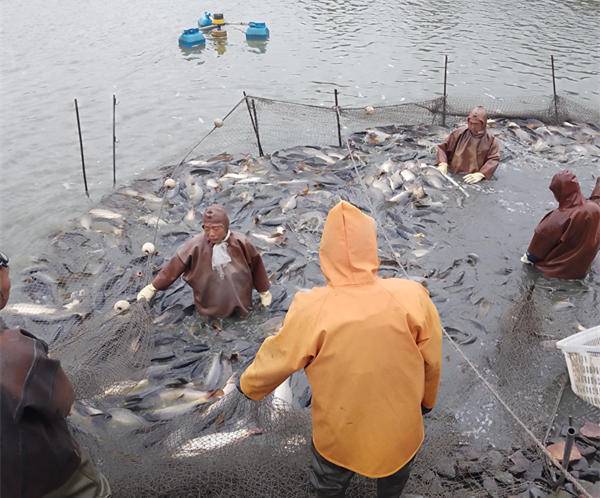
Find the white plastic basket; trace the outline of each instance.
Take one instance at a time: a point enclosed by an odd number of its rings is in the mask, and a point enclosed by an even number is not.
[[[573,392],[586,401],[599,408],[600,408],[600,326],[596,326],[568,337],[557,342],[556,346],[561,349],[565,357],[569,374],[571,385]]]

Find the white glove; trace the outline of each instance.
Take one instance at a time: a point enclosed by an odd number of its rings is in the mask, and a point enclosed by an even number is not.
[[[474,184],[479,182],[485,178],[485,175],[479,172],[475,172],[475,173],[468,174],[462,178],[468,184]]]
[[[271,305],[272,301],[272,294],[268,290],[262,293],[259,293],[262,306],[267,307]]]
[[[137,301],[139,301],[143,299],[147,300],[149,302],[155,295],[157,291],[157,290],[151,283],[145,287],[138,293],[137,297]]]
[[[448,164],[444,162],[442,162],[438,164],[437,168],[442,174],[447,175],[448,171]]]
[[[521,262],[525,264],[530,264],[532,265],[533,263],[527,256],[526,252],[520,259]]]

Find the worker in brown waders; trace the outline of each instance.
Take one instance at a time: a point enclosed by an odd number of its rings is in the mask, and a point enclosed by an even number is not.
[[[413,281],[394,278],[382,279],[377,274],[379,264],[375,221],[350,203],[341,202],[329,212],[324,228],[320,248],[320,265],[328,285],[296,294],[279,332],[264,341],[253,362],[240,377],[238,387],[249,399],[262,400],[296,370],[304,369],[312,389],[312,451],[310,481],[319,498],[344,496],[354,472],[377,480],[378,497],[399,497],[408,479],[412,462],[424,439],[423,415],[435,406],[441,368],[442,334],[439,316],[425,288]]]
[[[452,131],[443,143],[437,147],[437,155],[438,169],[444,174],[448,173],[465,174],[463,178],[466,183],[473,184],[492,177],[498,166],[500,159],[500,145],[493,135],[487,129],[487,112],[482,106],[473,108],[467,118],[467,125]]]
[[[139,292],[137,299],[151,300],[157,292],[168,288],[180,275],[193,290],[195,307],[200,315],[212,318],[223,318],[235,315],[245,317],[252,308],[252,289],[259,291],[262,306],[268,307],[271,303],[270,283],[260,254],[245,236],[229,230],[229,218],[224,208],[218,205],[214,205],[207,208],[203,216],[203,233],[197,235],[182,245],[171,260],[163,267],[153,281]]]
[[[0,497],[12,498],[107,498],[111,496],[110,487],[104,476],[96,471],[95,467],[70,434],[66,419],[70,412],[74,399],[73,387],[57,360],[48,358],[48,345],[25,330],[6,328],[2,323],[0,332]],[[6,306],[10,291],[8,259],[0,253],[0,310]]]
[[[600,207],[592,200],[584,200],[577,178],[572,172],[565,170],[554,175],[549,187],[558,203],[558,207],[545,215],[536,228],[532,239],[526,252],[521,259],[523,263],[532,265],[542,272],[544,276],[565,279],[581,279],[586,276],[600,248]],[[600,189],[597,184],[595,191],[600,195]]]

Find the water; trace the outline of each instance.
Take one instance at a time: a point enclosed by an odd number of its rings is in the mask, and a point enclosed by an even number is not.
[[[243,92],[331,106],[333,87],[340,88],[342,105],[379,105],[435,96],[441,93],[443,54],[449,55],[449,94],[475,94],[504,98],[522,95],[547,95],[551,93],[549,57],[556,55],[558,92],[597,107],[600,102],[598,51],[600,35],[600,2],[594,0],[507,2],[430,1],[394,2],[322,1],[275,2],[233,1],[224,5],[183,1],[168,4],[154,0],[79,2],[72,0],[33,0],[27,3],[5,2],[2,7],[1,166],[3,175],[0,248],[20,267],[43,248],[47,234],[100,199],[112,186],[111,94],[117,94],[118,185],[181,156],[189,145],[208,130],[213,119],[226,114]],[[224,49],[209,42],[205,50],[181,51],[176,42],[181,29],[194,26],[202,11],[224,9],[226,21],[266,20],[273,36],[266,46],[250,47],[241,31],[229,27],[229,39]],[[84,197],[73,98],[79,99],[91,201]]]

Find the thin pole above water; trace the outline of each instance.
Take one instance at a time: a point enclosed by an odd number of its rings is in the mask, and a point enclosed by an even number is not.
[[[259,152],[260,157],[263,157],[264,155],[260,139],[259,129],[259,125],[258,120],[256,108],[255,101],[256,100],[252,99],[252,107],[254,119],[254,124],[256,133],[257,141]]]
[[[255,136],[257,140],[257,145],[259,150],[259,154],[262,158],[263,153],[258,130],[258,124],[255,120],[256,116],[256,110],[254,116],[253,114],[249,99],[245,91],[243,91],[244,98],[247,106],[251,123]],[[255,105],[254,108],[255,111]]]
[[[338,94],[338,90],[334,88],[335,109],[336,113],[337,129],[338,139],[338,143],[339,147],[342,147],[342,139],[341,135],[340,116],[339,109]]]
[[[113,94],[112,119],[112,131],[113,153],[113,189],[116,185],[116,105],[117,103],[115,94]]]
[[[89,198],[89,194],[87,182],[85,165],[83,144],[81,128],[80,123],[80,119],[77,99],[75,97],[74,102],[75,106],[77,123],[79,139],[80,147],[81,160],[82,164],[82,169],[84,184],[86,196]]]
[[[446,114],[447,92],[447,73],[448,57],[449,56],[445,55],[444,70],[443,93],[443,108],[442,125],[445,126],[446,124]]]
[[[555,72],[554,57],[552,54],[551,56],[552,79],[553,87],[554,107],[555,113],[555,118],[557,125],[558,123],[558,110],[557,103],[558,99],[557,94],[556,87]]]

